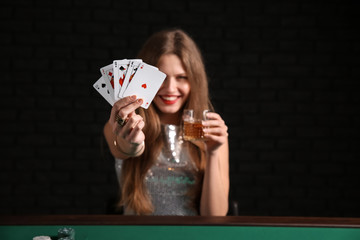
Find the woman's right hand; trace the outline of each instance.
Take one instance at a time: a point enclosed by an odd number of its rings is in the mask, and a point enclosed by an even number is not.
[[[142,150],[144,141],[145,140],[145,136],[142,130],[144,128],[145,124],[142,117],[140,115],[136,114],[135,110],[140,107],[143,102],[142,98],[137,100],[135,95],[123,98],[119,100],[113,105],[108,123],[111,127],[113,134],[115,137],[114,144],[117,145],[117,149],[124,154],[130,156],[134,155]]]

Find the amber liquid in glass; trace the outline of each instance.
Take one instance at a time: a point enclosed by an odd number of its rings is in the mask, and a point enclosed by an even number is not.
[[[184,121],[184,133],[183,135],[185,140],[189,141],[190,140],[194,140],[203,138],[203,126],[201,122],[190,122]]]

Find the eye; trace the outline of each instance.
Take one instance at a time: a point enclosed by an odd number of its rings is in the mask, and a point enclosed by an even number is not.
[[[180,75],[176,77],[178,80],[186,80],[189,78],[185,75]]]

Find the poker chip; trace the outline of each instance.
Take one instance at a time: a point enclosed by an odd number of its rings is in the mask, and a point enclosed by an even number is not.
[[[32,238],[34,239],[32,240],[50,240],[52,239],[48,236],[36,236]]]
[[[72,228],[68,227],[65,227],[58,229],[58,240],[74,240],[75,238],[75,230]]]

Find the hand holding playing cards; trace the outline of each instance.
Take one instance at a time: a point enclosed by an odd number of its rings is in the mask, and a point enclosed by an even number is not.
[[[224,121],[219,114],[213,112],[209,112],[205,115],[207,120],[203,122],[204,130],[203,128],[205,141],[208,153],[210,154],[216,151],[219,147],[227,142],[228,136],[228,131],[227,133],[228,128],[225,123]]]
[[[114,144],[116,144],[119,151],[128,156],[132,156],[141,151],[144,146],[142,145],[145,139],[145,136],[142,130],[145,124],[141,116],[135,113],[135,110],[140,107],[143,102],[142,98],[137,100],[135,95],[123,98],[116,102],[112,108],[109,123],[114,134],[116,138]]]

